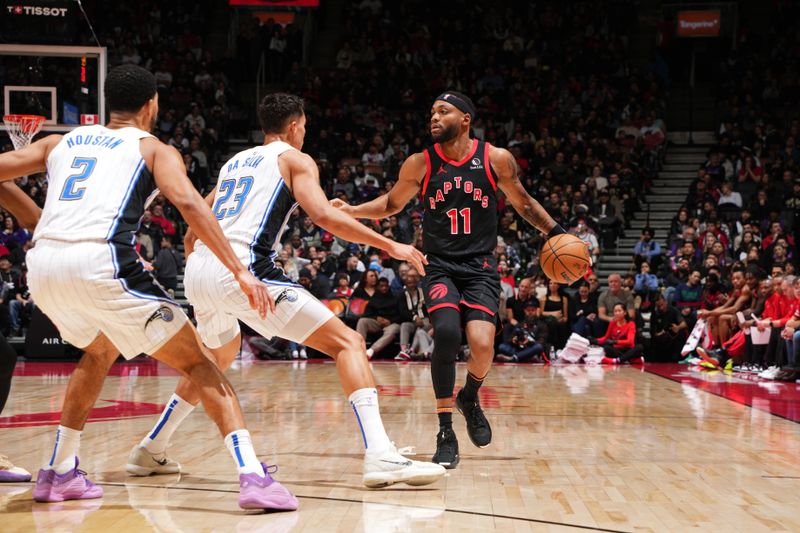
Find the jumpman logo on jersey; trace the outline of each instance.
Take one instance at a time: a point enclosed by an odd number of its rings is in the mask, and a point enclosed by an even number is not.
[[[442,283],[438,283],[431,288],[430,293],[431,298],[434,300],[440,299],[447,295],[448,291],[448,287]]]
[[[484,258],[483,261],[483,269],[488,269],[490,268],[490,264],[489,263],[488,258]]]
[[[440,167],[438,171],[437,170],[437,174],[445,173],[447,172],[444,167],[444,164],[440,164]]]

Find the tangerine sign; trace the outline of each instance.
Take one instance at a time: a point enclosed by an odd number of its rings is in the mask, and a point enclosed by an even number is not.
[[[680,11],[677,15],[677,35],[681,37],[714,37],[719,36],[721,28],[721,15],[719,10],[694,10],[690,11]]]

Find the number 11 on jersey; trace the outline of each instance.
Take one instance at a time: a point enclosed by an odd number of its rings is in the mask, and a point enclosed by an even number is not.
[[[446,215],[450,218],[451,232],[454,235],[459,234],[459,213],[463,219],[462,232],[464,234],[471,234],[471,227],[470,218],[471,208],[464,208],[459,211],[454,208],[446,211]]]

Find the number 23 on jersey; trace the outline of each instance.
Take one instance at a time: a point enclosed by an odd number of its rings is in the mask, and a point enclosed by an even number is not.
[[[213,211],[217,220],[235,216],[240,212],[253,184],[253,176],[244,176],[237,179],[226,179],[221,182],[219,187],[219,191],[213,207]]]

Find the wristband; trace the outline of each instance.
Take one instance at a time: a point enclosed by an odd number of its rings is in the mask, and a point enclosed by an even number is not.
[[[558,235],[562,234],[566,234],[567,232],[560,224],[556,223],[555,225],[550,231],[547,236],[548,238],[549,239]]]

